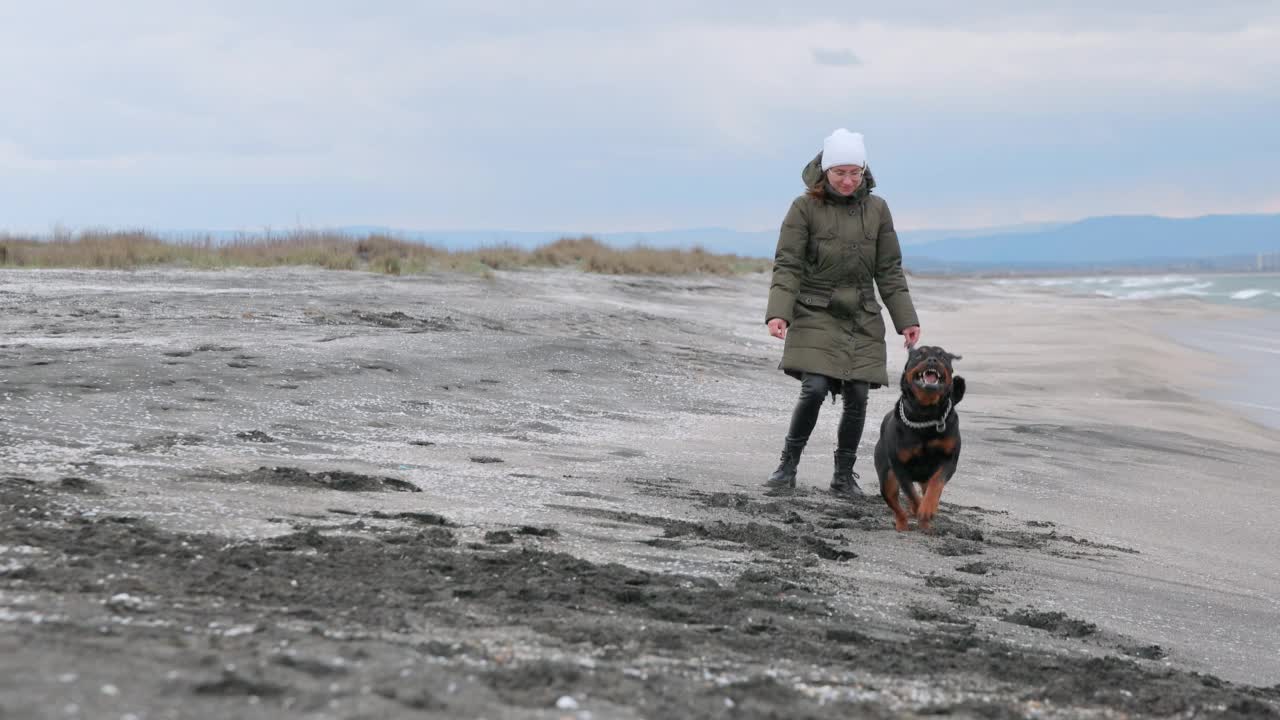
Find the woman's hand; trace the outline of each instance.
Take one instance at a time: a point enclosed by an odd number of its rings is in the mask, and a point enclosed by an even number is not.
[[[904,329],[902,333],[904,337],[904,347],[909,349],[914,347],[919,340],[921,332],[919,325],[914,325]]]
[[[786,321],[780,318],[774,318],[768,321],[767,326],[770,334],[774,337],[781,339],[785,339],[787,329],[787,325]]]

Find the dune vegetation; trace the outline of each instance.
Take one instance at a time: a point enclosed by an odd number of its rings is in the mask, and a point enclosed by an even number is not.
[[[49,237],[0,234],[0,267],[134,269],[150,266],[188,267],[199,270],[238,267],[315,266],[333,270],[368,271],[395,275],[453,271],[478,273],[540,267],[575,267],[591,273],[661,275],[694,274],[728,275],[766,271],[772,266],[770,260],[707,252],[703,249],[661,249],[642,246],[615,248],[588,236],[565,238],[531,249],[508,246],[492,246],[466,250],[450,250],[380,234],[354,236],[334,232],[300,230],[247,236],[227,241],[204,238],[173,240],[144,231],[85,231],[77,233],[56,233]]]

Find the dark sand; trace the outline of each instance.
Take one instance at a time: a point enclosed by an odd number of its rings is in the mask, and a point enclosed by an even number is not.
[[[825,409],[795,493],[767,498],[757,486],[774,464],[796,384],[775,370],[779,348],[760,323],[767,279],[609,279],[561,271],[405,278],[300,270],[214,273],[0,272],[0,718],[376,718],[688,718],[1272,716],[1280,715],[1280,571],[1274,558],[1278,437],[1198,395],[1234,370],[1152,333],[1157,322],[1235,317],[1232,311],[1189,304],[1162,309],[929,279],[914,282],[928,341],[963,354],[965,454],[934,533],[896,533],[882,500],[844,501],[826,494],[837,407]],[[860,471],[871,490],[870,445],[895,392],[874,390]]]

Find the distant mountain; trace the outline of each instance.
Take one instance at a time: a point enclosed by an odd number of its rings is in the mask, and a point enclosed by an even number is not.
[[[984,266],[1033,267],[1152,263],[1229,256],[1240,256],[1280,250],[1280,214],[1214,215],[1183,219],[1148,216],[1117,216],[1097,217],[1036,231],[956,237],[910,246],[903,251],[906,265],[917,267],[951,266],[958,269]]]
[[[1068,224],[1061,222],[1047,222],[1043,223],[1028,223],[1005,226],[999,226],[980,228],[958,229],[899,229],[898,233],[900,242],[902,246],[918,245],[950,239],[990,236],[1012,234],[1027,234],[1055,229]]]

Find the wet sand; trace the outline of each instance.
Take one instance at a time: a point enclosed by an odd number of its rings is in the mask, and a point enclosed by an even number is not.
[[[962,355],[964,455],[934,533],[897,533],[879,497],[851,503],[826,494],[837,412],[828,404],[802,465],[799,491],[769,498],[758,485],[774,464],[797,384],[775,370],[780,347],[761,326],[767,278],[608,278],[554,271],[404,278],[304,270],[164,272],[0,271],[0,717],[243,717],[728,718],[953,715],[964,717],[1276,716],[1280,703],[1280,570],[1273,558],[1280,436],[1202,397],[1238,369],[1158,333],[1168,323],[1238,321],[1241,311],[1195,304],[1143,305],[923,277],[913,282],[927,341]],[[871,490],[870,448],[894,390],[873,390],[859,471]]]
[[[1186,346],[1222,356],[1236,370],[1232,373],[1237,381],[1219,390],[1212,399],[1227,404],[1237,412],[1271,428],[1280,430],[1280,385],[1265,381],[1280,354],[1280,312],[1273,310],[1265,313],[1249,313],[1239,318],[1201,324],[1176,322],[1162,328],[1164,332]]]

